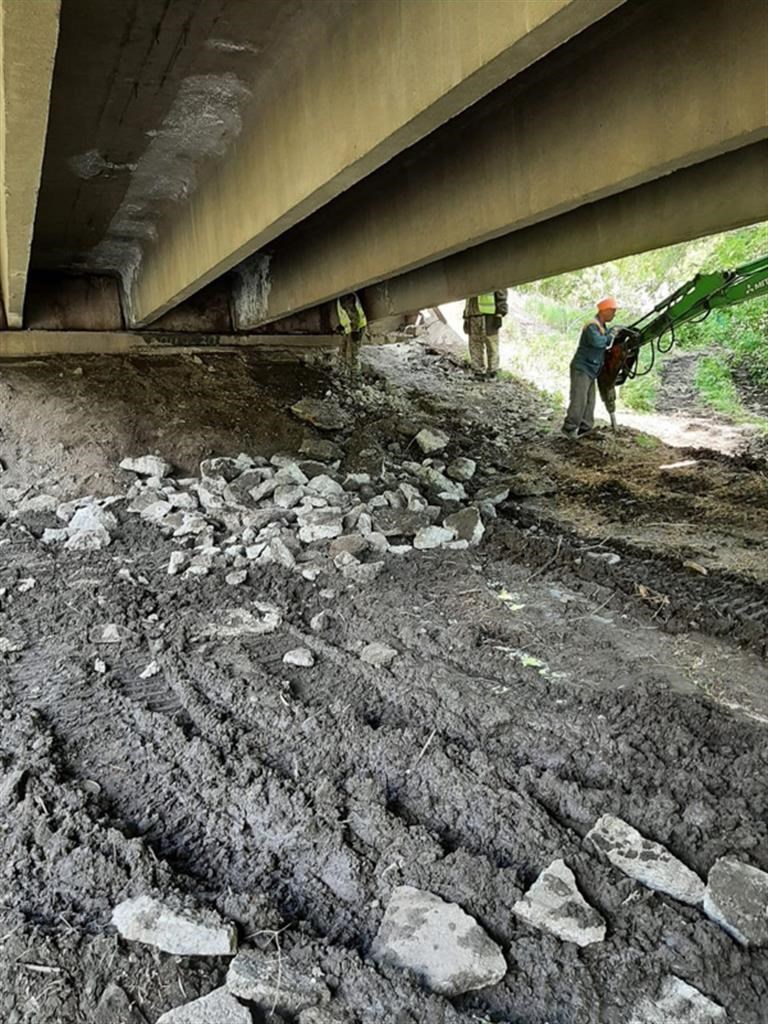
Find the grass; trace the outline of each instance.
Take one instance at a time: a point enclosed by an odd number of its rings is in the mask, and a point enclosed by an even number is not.
[[[744,413],[729,366],[720,356],[705,356],[700,361],[697,367],[695,378],[695,385],[698,392],[704,402],[717,411],[735,418],[743,415]]]
[[[661,442],[656,436],[645,434],[638,434],[635,439],[635,442],[639,447],[652,450],[660,447]]]

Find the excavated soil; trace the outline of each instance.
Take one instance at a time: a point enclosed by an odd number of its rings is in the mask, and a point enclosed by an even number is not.
[[[415,346],[373,353],[368,384],[352,393],[321,370],[274,370],[231,356],[201,362],[94,360],[6,368],[3,375],[6,520],[0,526],[0,692],[2,704],[0,1018],[8,1024],[142,1023],[223,983],[227,961],[173,957],[119,940],[109,923],[112,906],[139,892],[173,893],[236,921],[243,943],[261,945],[308,974],[321,971],[337,1006],[365,1024],[625,1024],[636,1001],[674,973],[726,1008],[731,1022],[764,1024],[768,1005],[768,951],[743,948],[699,911],[641,887],[604,862],[583,837],[600,814],[615,813],[670,850],[702,876],[725,853],[768,871],[767,490],[765,464],[646,444],[632,433],[570,445],[551,432],[556,420],[537,394],[515,382],[479,384],[449,361]],[[334,436],[350,469],[413,457],[413,429],[431,423],[451,432],[451,453],[475,457],[486,481],[510,480],[513,491],[478,549],[390,557],[376,583],[356,587],[336,575],[313,582],[274,566],[252,569],[243,587],[227,586],[220,571],[199,579],[167,576],[172,542],[116,504],[120,526],[109,549],[85,554],[51,549],[38,540],[53,514],[18,507],[32,494],[120,493],[127,481],[113,470],[121,457],[156,449],[187,474],[202,455],[294,451],[309,429],[287,413],[297,397],[338,389],[351,423]],[[452,999],[432,994],[406,973],[373,965],[367,954],[394,886],[411,884],[462,904],[503,948],[510,971],[495,987]],[[560,856],[573,868],[582,892],[608,921],[606,942],[579,949],[516,921],[510,909],[543,868]],[[206,625],[257,598],[282,611],[280,628],[266,636],[205,639]],[[388,669],[361,662],[361,647],[377,639],[398,650]],[[281,655],[300,645],[316,652],[313,669],[286,666]],[[126,994],[120,1018],[106,1012],[101,995],[112,982]],[[94,642],[105,622],[126,627],[123,643],[110,647]],[[308,622],[326,609],[327,628],[313,632]],[[144,680],[141,671],[154,658],[162,671]]]

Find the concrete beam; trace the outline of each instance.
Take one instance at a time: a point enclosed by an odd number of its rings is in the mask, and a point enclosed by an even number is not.
[[[397,275],[488,240],[521,229],[768,137],[768,6],[757,1],[740,4],[737,11],[720,0],[651,0],[643,5],[622,8],[448,125],[410,152],[406,163],[397,160],[275,245],[263,291],[263,322]]]
[[[146,325],[294,225],[503,82],[624,2],[619,0],[456,0],[446,3],[417,0],[366,0],[365,4],[339,0],[314,0],[304,5],[271,47],[266,69],[257,83],[251,123],[246,124],[235,147],[212,170],[196,193],[161,230],[159,241],[146,249],[125,304],[131,324]]]
[[[8,325],[13,328],[22,327],[25,292],[47,127],[51,84],[58,36],[60,0],[0,0],[0,286]]]
[[[190,353],[206,353],[210,354],[248,352],[273,361],[306,359],[332,353],[338,348],[339,340],[337,335],[296,336],[276,335],[207,335],[86,331],[63,331],[25,330],[21,331],[0,331],[0,359],[24,359],[62,355],[166,355]]]
[[[377,318],[424,308],[498,288],[517,285],[718,232],[768,220],[768,141],[702,163],[534,226],[485,243],[364,290],[361,297],[369,317]]]

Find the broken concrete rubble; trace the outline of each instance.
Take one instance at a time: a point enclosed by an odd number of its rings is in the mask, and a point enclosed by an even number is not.
[[[158,456],[150,455],[145,455],[137,458],[124,458],[120,463],[120,468],[137,474],[137,475],[149,477],[164,477],[169,476],[172,471],[172,465]]]
[[[262,1009],[286,1015],[294,1016],[304,1010],[326,1002],[331,998],[327,987],[320,979],[303,974],[276,954],[269,954],[256,951],[241,951],[230,963],[226,979],[227,990],[239,998],[253,1002]]]
[[[485,529],[478,509],[470,506],[448,516],[444,519],[443,524],[445,528],[453,532],[454,536],[461,541],[466,541],[468,545],[476,546],[482,539]]]
[[[419,529],[414,538],[413,547],[418,550],[426,550],[443,547],[455,539],[456,535],[455,531],[446,527],[432,526],[427,526]]]
[[[703,901],[703,908],[708,917],[722,927],[744,946],[768,946],[768,873],[730,857],[722,857],[715,862],[709,873]]]
[[[698,876],[659,844],[647,839],[626,822],[612,815],[603,815],[587,834],[586,838],[617,867],[630,877],[634,878],[650,888],[692,905],[700,904],[704,896],[705,885]]]
[[[628,1024],[724,1024],[728,1020],[725,1009],[709,999],[692,986],[675,976],[669,976],[662,981],[657,998],[643,997],[632,1010]]]
[[[522,899],[513,905],[513,913],[531,925],[552,933],[562,940],[584,946],[605,940],[606,926],[600,914],[590,906],[579,891],[573,873],[562,860],[558,859],[542,872]]]
[[[175,909],[148,895],[143,895],[124,901],[113,909],[112,922],[123,938],[154,946],[168,953],[184,956],[212,956],[231,955],[237,950],[237,933],[233,926],[225,923],[212,912],[199,910]]]
[[[385,666],[390,664],[398,655],[397,650],[381,642],[373,642],[366,645],[362,650],[360,654],[360,659],[369,664],[375,666]]]
[[[307,648],[296,648],[285,653],[282,660],[284,664],[299,667],[313,667],[315,663],[314,653]]]
[[[158,1018],[157,1024],[252,1024],[252,1016],[250,1010],[239,1002],[227,989],[222,987],[200,998],[166,1012]]]
[[[496,984],[506,975],[507,965],[500,949],[477,923],[456,904],[445,902],[434,894],[405,885],[394,890],[371,949],[371,955],[378,963],[408,969],[419,975],[430,989],[448,997]]]
[[[429,455],[441,451],[448,446],[450,439],[449,435],[441,430],[435,429],[423,428],[415,437],[416,444],[425,455]]]

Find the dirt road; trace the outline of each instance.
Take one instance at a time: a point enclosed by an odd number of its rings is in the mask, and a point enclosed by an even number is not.
[[[765,465],[646,443],[632,435],[569,446],[552,431],[554,414],[537,394],[514,381],[482,386],[440,355],[397,346],[372,354],[368,383],[352,394],[319,369],[285,373],[233,358],[184,363],[94,360],[12,368],[4,371],[4,521],[0,529],[2,700],[0,1015],[6,1024],[147,1021],[224,983],[227,958],[180,958],[118,938],[109,921],[114,905],[138,893],[169,894],[236,922],[241,941],[326,984],[335,1021],[404,1023],[625,1024],[643,996],[654,999],[664,978],[678,976],[728,1012],[728,1021],[762,1024],[768,1004],[768,952],[742,946],[700,911],[635,883],[608,863],[584,837],[599,816],[615,813],[705,877],[717,858],[728,854],[768,871],[766,642],[768,637],[768,492]],[[340,471],[396,476],[415,455],[413,436],[423,426],[440,427],[451,435],[447,455],[477,460],[477,486],[509,490],[478,548],[386,554],[375,582],[356,582],[326,567],[315,579],[276,564],[253,565],[237,587],[218,568],[199,576],[167,574],[177,541],[117,501],[112,542],[102,550],[81,553],[41,542],[43,530],[57,527],[56,503],[81,494],[123,495],[134,478],[114,470],[121,457],[157,450],[187,477],[205,455],[296,453],[303,439],[322,436],[288,411],[297,398],[338,391],[348,425],[329,435],[344,453]],[[393,889],[406,883],[460,904],[502,948],[509,973],[492,988],[451,998],[432,993],[413,975],[371,962],[370,947]],[[608,924],[607,940],[581,949],[521,922],[511,910],[542,869],[559,857],[573,869],[581,892]],[[211,635],[210,626],[256,601],[276,609],[280,624],[263,635]],[[383,642],[397,652],[389,665],[374,667],[360,657],[370,642]],[[287,666],[282,656],[297,647],[313,652],[313,667]],[[118,627],[116,643],[102,643],[106,624]]]

